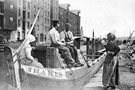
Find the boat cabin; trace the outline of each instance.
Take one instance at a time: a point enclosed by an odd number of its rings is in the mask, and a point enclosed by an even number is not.
[[[64,59],[60,57],[62,56],[60,55],[58,49],[53,47],[52,47],[38,46],[40,47],[36,47],[32,52],[33,57],[38,59],[39,62],[46,68],[62,68],[66,67],[66,64],[64,63]]]
[[[67,68],[66,62],[65,64],[63,57],[62,59],[61,55],[62,54],[60,54],[58,49],[54,47],[46,46],[38,46],[32,51],[32,55],[35,59],[36,57],[40,63],[46,68]],[[79,43],[81,42],[77,42],[80,40],[78,38],[74,40],[74,46],[78,49],[80,49],[80,44]],[[81,62],[84,63],[85,62],[83,57],[79,59],[81,59],[80,63]],[[82,56],[79,56],[80,54],[78,56],[80,57]],[[78,52],[79,54],[79,51]]]

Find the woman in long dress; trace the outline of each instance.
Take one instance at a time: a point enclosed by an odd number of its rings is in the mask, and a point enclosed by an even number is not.
[[[114,68],[114,66],[115,61],[114,56],[116,56],[120,50],[120,49],[116,43],[115,40],[115,35],[111,33],[109,33],[108,32],[107,37],[108,41],[106,46],[105,44],[106,52],[107,52],[107,56],[106,56],[103,68],[103,72],[102,81],[103,85],[108,89],[109,88],[111,88],[111,90],[117,88],[115,87],[119,85],[119,73],[118,64],[118,60],[117,63],[115,65],[116,65]]]

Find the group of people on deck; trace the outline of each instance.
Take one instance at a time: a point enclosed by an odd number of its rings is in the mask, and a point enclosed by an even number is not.
[[[65,60],[65,62],[69,68],[72,67],[79,67],[84,65],[82,64],[81,64],[78,58],[78,56],[76,48],[72,45],[73,43],[73,35],[71,31],[70,32],[71,25],[70,23],[66,23],[65,28],[65,30],[64,30],[59,34],[58,30],[59,26],[59,21],[55,21],[54,19],[53,23],[53,27],[49,32],[47,38],[47,43],[49,43],[49,46],[58,48],[60,55],[61,53],[62,58],[66,59]]]
[[[53,23],[53,27],[52,28],[49,32],[47,36],[47,38],[46,42],[48,46],[57,48],[58,49],[60,54],[61,54],[61,57],[65,60],[65,64],[66,63],[68,68],[75,67],[80,67],[84,65],[82,64],[81,64],[78,58],[77,50],[73,45],[73,35],[71,31],[70,32],[71,25],[70,23],[66,23],[65,28],[65,30],[64,30],[59,34],[58,30],[59,26],[59,21],[55,20],[51,23]],[[38,62],[38,60],[32,57],[31,52],[32,50],[31,43],[35,41],[36,40],[34,36],[32,35],[31,34],[28,38],[26,45],[24,47],[20,53],[20,59],[22,64],[38,67],[43,68],[43,65],[42,64]]]

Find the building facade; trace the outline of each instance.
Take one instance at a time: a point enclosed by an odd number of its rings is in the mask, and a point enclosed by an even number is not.
[[[59,0],[0,0],[0,20],[1,18],[0,25],[0,34],[4,34],[5,35],[12,41],[16,41],[16,39],[21,40],[25,39],[34,21],[39,10],[40,10],[40,13],[38,17],[35,25],[33,29],[32,33],[37,39],[37,41],[38,43],[46,41],[47,35],[49,31],[52,26],[52,20],[58,20],[60,21],[60,25],[59,32],[60,32],[65,28],[65,24],[69,22],[72,26],[71,30],[75,36],[80,34],[80,17],[79,15],[80,11],[76,10],[69,10],[70,4],[60,4],[59,6]]]
[[[17,26],[17,21],[16,23],[17,17],[17,0],[0,0],[0,34],[2,34],[6,36],[8,40],[9,38],[10,40],[10,33],[15,30],[16,30]]]
[[[59,32],[60,32],[65,29],[65,25],[68,21],[68,17],[70,4],[60,4],[59,7],[59,19],[60,23]]]
[[[33,33],[36,37],[38,42],[41,43],[39,42],[44,42],[46,39],[47,34],[50,28],[50,20],[51,20],[50,16],[51,4],[50,5],[51,1],[52,0],[34,0],[36,1],[32,0],[31,3],[31,25],[32,25],[37,14],[40,9],[40,14],[39,15],[33,31]]]
[[[78,10],[70,10],[69,14],[69,18],[67,19],[69,19],[69,23],[72,25],[71,30],[72,31],[74,36],[80,36],[81,35],[80,28],[80,16],[79,15],[80,11]]]
[[[18,0],[16,1],[17,9],[16,13],[17,15],[16,19],[17,23],[16,26],[16,30],[15,32],[11,32],[11,36],[10,37],[14,38],[18,37],[19,41],[20,40],[26,39],[25,38],[33,23],[39,10],[40,10],[40,13],[37,20],[32,32],[33,36],[34,34],[37,39],[38,44],[39,43],[41,42],[45,42],[47,37],[47,35],[51,27],[52,21],[53,20],[58,20],[58,16],[59,10],[58,6],[59,4],[58,5],[59,0]],[[11,1],[13,0],[9,0]],[[14,37],[15,35],[16,37]],[[17,36],[16,35],[17,33]]]
[[[51,14],[51,0],[20,0],[20,1],[18,0],[18,15],[17,19],[18,17],[17,23],[18,23],[17,27],[20,34],[19,37],[20,35],[20,39],[24,39],[26,36],[34,21],[39,10],[40,10],[40,13],[37,19],[36,23],[32,32],[33,36],[34,34],[35,36],[36,37],[38,42],[44,42],[46,39],[47,34],[49,31],[50,27],[51,23],[50,25],[51,17],[50,18]]]
[[[70,23],[72,25],[71,30],[72,31],[74,36],[75,36],[81,35],[80,28],[80,16],[79,15],[80,11],[78,10],[71,10],[69,9],[70,5],[71,4],[60,4],[59,7],[59,19],[60,23],[59,32],[60,32],[65,29],[65,25],[66,23]]]
[[[51,12],[50,16],[51,20],[50,22],[51,26],[50,29],[52,26],[52,20],[59,20],[59,0],[51,0]]]
[[[0,0],[0,34],[4,33],[1,31],[3,31],[4,23],[4,0]]]

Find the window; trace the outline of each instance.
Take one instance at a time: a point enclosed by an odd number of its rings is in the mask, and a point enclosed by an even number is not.
[[[20,20],[18,20],[18,26],[20,26]]]
[[[10,9],[13,9],[13,5],[10,5]]]
[[[45,40],[46,42],[47,36],[47,35],[44,35]]]
[[[48,10],[49,8],[49,2],[48,4]]]
[[[25,21],[23,21],[23,27],[22,27],[24,31],[25,29]]]
[[[49,23],[49,18],[48,20],[48,25]]]
[[[36,17],[35,13],[34,15],[34,19]]]
[[[45,16],[47,16],[46,13],[46,9],[45,12]]]
[[[40,19],[38,15],[38,17],[38,22]]]
[[[26,11],[24,9],[23,12],[23,19],[27,18],[26,17],[25,15]]]
[[[10,21],[13,21],[13,17],[10,17]]]
[[[49,10],[48,12],[48,18],[49,16]]]
[[[40,37],[40,41],[43,42],[43,34],[41,32]]]
[[[48,17],[48,23],[49,25],[50,20]]]
[[[27,1],[23,0],[23,9],[26,9],[26,2]]]
[[[19,7],[18,14],[19,17],[21,15],[21,11]]]
[[[28,12],[28,20],[30,17],[30,12]]]
[[[4,13],[4,3],[2,2],[0,2],[0,12],[3,13]]]
[[[27,22],[27,26],[29,29],[30,25],[30,22]]]
[[[46,23],[46,17],[45,19],[45,25]]]
[[[36,6],[34,4],[34,11],[36,11]]]
[[[37,28],[39,32],[39,25],[37,25]]]
[[[39,34],[37,34],[37,40],[39,38]]]

